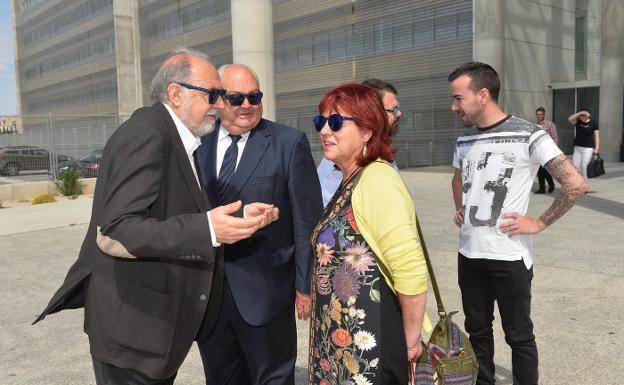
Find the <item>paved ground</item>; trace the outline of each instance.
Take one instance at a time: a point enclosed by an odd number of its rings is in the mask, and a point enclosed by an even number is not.
[[[535,276],[533,286],[533,314],[540,355],[541,384],[622,384],[624,369],[619,360],[623,347],[624,295],[624,163],[607,164],[607,175],[591,181],[591,192],[566,216],[535,239]],[[83,238],[90,213],[91,197],[36,206],[21,205],[0,211],[0,325],[0,385],[94,384],[87,339],[82,330],[82,310],[68,311],[50,317],[35,326],[29,326],[58,286],[75,258]],[[424,231],[447,310],[461,309],[456,280],[457,230],[451,222],[453,211],[450,188],[451,175],[447,167],[417,169],[401,172],[412,194]],[[499,324],[496,328],[496,359],[498,384],[512,384],[510,351],[506,346]],[[202,384],[202,369],[198,352],[193,348],[178,375],[178,384]],[[299,360],[297,364],[297,384],[305,383],[307,348],[307,324],[299,321]],[[553,195],[537,195],[531,198],[530,213],[539,214],[553,201]],[[431,295],[429,302],[429,314],[435,319],[435,301]]]

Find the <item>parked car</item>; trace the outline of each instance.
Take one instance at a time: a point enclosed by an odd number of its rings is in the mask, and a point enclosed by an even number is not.
[[[79,172],[80,176],[84,178],[97,177],[102,155],[102,149],[101,149],[90,152],[77,160],[75,159],[58,162],[58,170],[56,175],[59,175],[69,170],[76,170]]]
[[[7,146],[0,149],[0,174],[11,176],[16,176],[22,171],[45,170],[50,170],[50,155],[56,158],[57,162],[71,161],[73,158],[68,156],[54,153],[50,154],[48,150],[34,146]]]

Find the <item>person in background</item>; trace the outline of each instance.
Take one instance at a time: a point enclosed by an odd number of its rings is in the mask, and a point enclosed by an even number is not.
[[[556,125],[551,121],[545,119],[545,107],[538,107],[536,110],[536,124],[549,134],[555,143],[558,144],[558,135]],[[546,192],[545,188],[546,180],[548,183],[548,193],[553,193],[555,186],[552,176],[548,173],[544,167],[540,165],[540,167],[537,174],[538,178],[539,189],[534,192],[537,194],[543,194]]]
[[[374,78],[370,78],[361,83],[371,87],[377,90],[380,96],[391,127],[390,135],[393,136],[398,133],[401,114],[400,108],[400,104],[397,97],[398,93],[395,87],[391,84],[382,80]],[[334,194],[342,179],[342,175],[340,171],[333,162],[323,158],[319,164],[317,172],[321,185],[323,196],[323,205],[326,206]],[[399,170],[394,160],[391,164],[397,170]]]
[[[384,106],[376,91],[367,85],[348,83],[331,90],[320,102],[318,115],[313,120],[320,137],[325,157],[339,168],[343,179],[313,233],[311,241],[316,250],[315,269],[312,284],[313,305],[310,332],[309,384],[407,384],[408,360],[419,357],[422,351],[421,329],[431,330],[425,309],[428,275],[422,247],[416,229],[417,220],[410,194],[400,176],[390,165],[396,150],[391,147],[391,130]]]
[[[600,146],[600,139],[598,122],[594,120],[590,119],[590,112],[587,108],[582,108],[577,112],[568,117],[568,121],[575,126],[575,130],[574,149],[572,161],[574,165],[587,181],[587,168],[594,154],[599,154]]]

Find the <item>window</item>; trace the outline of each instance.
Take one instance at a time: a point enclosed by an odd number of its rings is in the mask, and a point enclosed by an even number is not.
[[[395,49],[411,48],[412,44],[412,19],[410,14],[407,15],[395,16],[393,22],[393,43]]]

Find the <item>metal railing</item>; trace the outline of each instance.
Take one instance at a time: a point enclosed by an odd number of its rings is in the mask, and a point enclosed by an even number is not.
[[[0,175],[11,177],[23,174],[48,174],[50,179],[56,180],[61,173],[71,169],[78,171],[81,177],[97,177],[102,150],[107,141],[120,124],[126,120],[127,116],[113,115],[74,116],[50,114],[43,116],[17,116],[18,126],[22,131],[0,135]],[[397,149],[396,162],[400,168],[446,164],[451,162],[456,137],[459,131],[456,127],[445,130],[428,130],[416,131],[404,127],[394,139],[393,146]],[[324,156],[317,134],[309,137],[314,158],[318,162]]]

